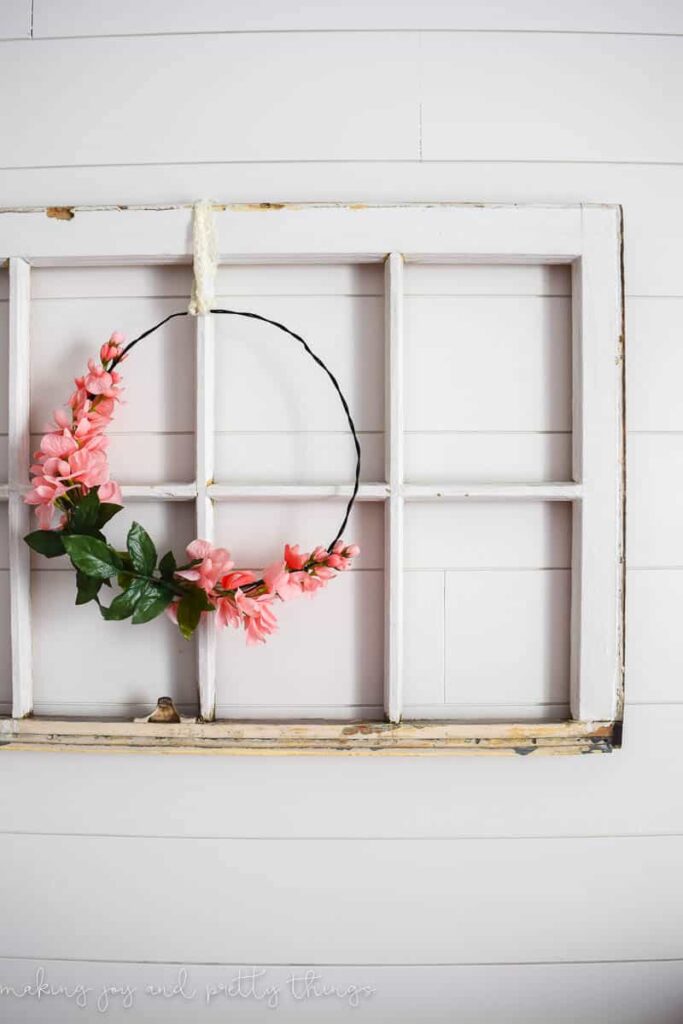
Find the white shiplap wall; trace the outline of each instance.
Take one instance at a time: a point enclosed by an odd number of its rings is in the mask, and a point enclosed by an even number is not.
[[[0,880],[4,925],[0,932],[0,982],[27,983],[42,962],[52,982],[143,985],[176,978],[176,962],[188,965],[197,987],[234,974],[238,963],[269,965],[276,985],[289,963],[318,964],[328,982],[374,986],[377,991],[355,1015],[376,1021],[624,1021],[673,1024],[683,1016],[683,905],[680,898],[683,647],[678,613],[683,604],[683,406],[679,398],[683,317],[683,143],[678,120],[683,90],[683,14],[675,0],[541,4],[420,3],[148,2],[89,0],[5,0],[0,9],[0,76],[6,101],[0,109],[0,202],[3,206],[187,201],[203,195],[226,201],[364,200],[606,201],[623,203],[626,224],[628,507],[627,697],[624,750],[615,756],[577,759],[236,759],[5,754],[0,760]],[[240,1020],[343,1019],[355,1012],[334,999],[303,1007],[284,1000],[277,1014],[244,1000]],[[72,1021],[72,1007],[0,999],[0,1019]],[[110,1019],[187,1020],[180,997],[160,1005],[140,997],[135,1011],[110,1011]]]

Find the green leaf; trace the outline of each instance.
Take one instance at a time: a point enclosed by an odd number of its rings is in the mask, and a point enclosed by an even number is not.
[[[135,610],[138,601],[146,585],[146,581],[140,580],[134,580],[128,589],[114,598],[109,607],[100,605],[100,609],[103,619],[110,621],[118,621],[123,620],[131,616]]]
[[[159,563],[159,568],[162,578],[169,580],[172,579],[177,567],[175,558],[172,551],[168,551],[162,558]]]
[[[81,497],[78,503],[71,512],[69,519],[69,526],[70,532],[77,534],[88,534],[92,531],[97,529],[100,504],[97,489],[91,489],[85,496]]]
[[[165,586],[147,582],[142,590],[136,605],[132,620],[132,624],[140,624],[148,622],[160,615],[172,601],[173,593]]]
[[[178,605],[178,624],[180,631],[184,638],[189,639],[199,623],[202,611],[214,610],[214,606],[209,601],[204,591],[198,588],[191,588],[181,599]]]
[[[202,611],[215,611],[215,606],[209,599],[205,591],[201,589],[197,589],[195,599],[199,605]]]
[[[101,503],[99,507],[99,512],[97,522],[97,527],[100,529],[116,515],[122,510],[123,506],[112,503]]]
[[[122,590],[127,590],[135,578],[130,573],[123,571],[125,572],[119,572],[117,576],[117,582],[119,586]]]
[[[151,575],[156,565],[157,557],[155,546],[146,531],[135,521],[131,526],[127,538],[127,548],[133,567],[136,571],[145,575]]]
[[[57,557],[64,554],[65,550],[62,532],[49,530],[38,530],[25,536],[24,539],[28,546],[37,552],[49,558]]]
[[[80,571],[77,571],[77,590],[76,605],[82,605],[88,603],[96,598],[104,581],[100,579],[94,578],[86,575]]]
[[[190,583],[185,583],[183,589],[186,596],[198,607],[200,611],[211,611],[215,610],[215,605],[210,601],[208,596],[205,591],[194,584]]]
[[[107,579],[116,574],[120,566],[116,552],[103,541],[86,535],[72,535],[64,534],[63,539],[64,546],[69,555],[73,565],[84,574],[99,579]]]
[[[201,610],[195,601],[193,601],[190,594],[186,594],[181,600],[178,605],[177,616],[178,626],[182,635],[185,639],[189,639],[199,624],[201,614]]]

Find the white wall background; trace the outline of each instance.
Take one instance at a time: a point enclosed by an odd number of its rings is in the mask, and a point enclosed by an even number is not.
[[[267,966],[272,985],[284,981],[290,964],[318,965],[328,983],[372,985],[377,993],[354,1012],[341,999],[283,1001],[275,1012],[252,1000],[192,1007],[193,1019],[288,1020],[461,1021],[617,1021],[673,1024],[683,1016],[683,802],[680,798],[683,644],[678,613],[683,604],[683,409],[677,390],[683,367],[682,207],[683,8],[675,0],[574,3],[315,3],[130,0],[4,0],[0,5],[0,205],[8,206],[191,201],[201,195],[232,202],[453,200],[624,203],[626,225],[628,500],[627,700],[623,751],[610,757],[571,759],[295,759],[4,754],[0,760],[0,983],[24,985],[43,964],[51,983],[140,986],[136,1007],[126,1012],[113,996],[109,1019],[188,1020],[181,995],[162,1002],[141,994],[146,984],[173,980],[185,964],[195,988],[233,977],[239,964]],[[1,1021],[73,1021],[68,1001],[0,998]]]

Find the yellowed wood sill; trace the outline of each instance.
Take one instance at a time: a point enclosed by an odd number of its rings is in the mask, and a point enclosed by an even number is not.
[[[126,751],[182,753],[263,754],[441,755],[562,754],[609,753],[621,745],[621,722],[581,722],[508,724],[419,721],[397,724],[381,722],[256,722],[224,721],[175,724],[121,721],[70,720],[28,717],[24,719],[0,719],[0,750]]]

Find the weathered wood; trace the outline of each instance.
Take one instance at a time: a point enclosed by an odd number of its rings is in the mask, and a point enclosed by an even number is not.
[[[11,258],[9,262],[9,426],[8,449],[9,489],[8,526],[9,530],[10,604],[13,712],[16,718],[30,714],[33,706],[33,692],[31,652],[30,552],[22,537],[31,529],[31,509],[24,503],[23,493],[28,483],[30,452],[29,412],[30,406],[29,360],[30,298],[30,264],[21,258]]]
[[[385,710],[389,721],[400,722],[403,708],[403,649],[404,529],[403,471],[404,455],[404,333],[403,256],[393,251],[388,257],[385,268],[385,356],[386,362],[385,385],[386,426],[385,431],[386,455],[386,474],[390,495],[385,507]]]
[[[530,484],[472,483],[464,482],[455,484],[404,484],[400,491],[406,499],[430,501],[435,499],[452,500],[461,500],[530,501],[558,501],[565,502],[580,499],[583,493],[581,483],[548,483]]]
[[[386,754],[506,753],[513,754],[610,752],[620,745],[620,727],[611,722],[581,722],[521,724],[428,722],[393,723],[360,721],[347,723],[224,722],[185,724],[136,723],[113,721],[102,722],[50,719],[0,719],[0,746],[10,749],[90,749],[106,748],[231,753],[309,754],[313,753]]]
[[[640,0],[622,0],[617,4],[596,4],[590,0],[575,0],[570,4],[547,5],[536,0],[523,0],[508,7],[477,3],[470,0],[424,0],[418,6],[411,0],[356,0],[343,4],[320,4],[314,0],[284,5],[281,0],[262,0],[258,3],[240,0],[227,4],[222,0],[199,0],[190,6],[170,4],[165,0],[148,0],[144,5],[128,1],[112,6],[109,0],[90,0],[86,6],[78,0],[34,0],[34,34],[36,38],[197,33],[215,33],[343,31],[410,31],[461,32],[594,33],[611,34],[646,33],[679,35],[683,33],[683,13],[677,4],[644,5]],[[11,0],[9,7],[29,6],[28,0]]]
[[[154,485],[132,484],[122,484],[122,494],[124,499],[140,501],[157,501],[161,500],[180,501],[186,501],[195,498],[197,494],[197,486],[193,483],[166,483]]]
[[[583,485],[582,501],[574,507],[572,549],[573,590],[572,605],[571,709],[574,719],[611,718],[620,713],[623,667],[624,598],[623,579],[624,452],[623,412],[624,340],[621,269],[621,212],[615,209],[585,209],[583,220],[584,244],[581,258],[573,264],[573,450],[574,478]]]
[[[371,207],[360,204],[240,204],[215,206],[218,262],[256,263],[301,262],[321,263],[382,262],[388,252],[403,252],[407,261],[446,263],[567,263],[582,253],[582,222],[580,206],[490,206],[442,203],[433,205],[401,204]],[[190,204],[161,208],[69,208],[74,216],[66,223],[43,210],[2,212],[0,223],[0,255],[19,252],[31,253],[31,263],[39,266],[153,265],[192,262],[192,208]]]
[[[198,538],[214,542],[214,505],[208,490],[213,483],[214,464],[215,394],[214,366],[215,362],[214,333],[214,321],[212,315],[198,315],[196,319],[196,338],[197,344],[196,367],[196,521]],[[216,691],[216,630],[214,622],[203,616],[197,631],[197,666],[200,714],[207,722],[215,718]]]
[[[403,527],[404,501],[480,501],[483,513],[490,501],[553,503],[561,519],[563,502],[574,506],[574,718],[612,722],[619,714],[622,661],[622,601],[621,522],[623,499],[620,458],[623,430],[620,400],[623,369],[621,362],[620,211],[604,206],[529,207],[452,204],[378,206],[325,204],[215,205],[219,260],[225,264],[313,264],[386,263],[387,375],[387,483],[362,484],[360,498],[387,502],[387,598],[386,713],[394,725],[401,718]],[[577,326],[574,392],[575,480],[557,483],[439,483],[403,484],[402,280],[404,264],[555,264],[574,267],[574,321]],[[77,208],[4,212],[0,217],[0,251],[28,268],[16,254],[25,252],[36,266],[90,267],[191,262],[191,206],[159,208]],[[344,498],[349,486],[323,483],[308,486],[215,484],[213,480],[213,349],[210,318],[198,319],[197,480],[191,484],[137,484],[127,487],[126,496],[135,500],[196,500],[198,534],[212,540],[214,501],[230,500]],[[209,721],[215,709],[215,636],[204,630],[199,641],[200,712]],[[10,476],[9,501],[19,511],[24,483]],[[432,747],[422,731],[419,740],[400,733],[401,749]],[[444,743],[462,750],[479,745],[455,732]],[[505,749],[511,742],[502,725],[495,741],[484,743],[484,749]],[[15,644],[30,672],[30,642]],[[381,748],[398,749],[392,733],[382,734]],[[317,750],[334,747],[329,740],[307,737]],[[12,541],[19,552],[21,532],[10,518]],[[31,710],[27,702],[15,706],[15,718]],[[191,741],[214,744],[216,733]],[[24,388],[27,373],[13,372]],[[277,734],[266,743],[285,742]],[[564,748],[577,745],[563,738]]]
[[[335,498],[350,498],[353,489],[352,485],[336,484],[227,484],[217,483],[209,486],[206,491],[213,501],[256,500],[309,500]],[[388,496],[388,486],[383,483],[369,483],[360,485],[356,501],[382,501]]]

